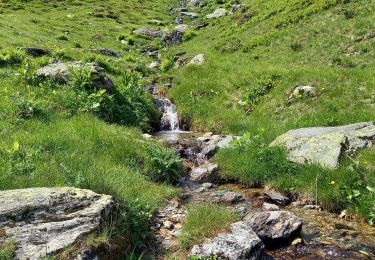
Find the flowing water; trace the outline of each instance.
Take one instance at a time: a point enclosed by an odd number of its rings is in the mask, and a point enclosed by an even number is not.
[[[178,259],[185,259],[188,252],[181,252],[178,240],[188,206],[206,203],[218,203],[233,210],[242,210],[246,214],[253,211],[261,210],[263,188],[250,188],[234,183],[221,183],[208,190],[198,191],[203,187],[199,184],[189,181],[189,170],[198,165],[189,158],[184,156],[184,151],[189,149],[196,150],[196,138],[203,135],[188,132],[168,131],[163,131],[156,134],[155,138],[164,140],[166,144],[175,149],[184,160],[186,172],[186,177],[177,184],[181,188],[182,194],[180,199],[167,202],[156,215],[153,230],[157,239],[160,243],[158,259],[169,259],[170,256],[174,256]],[[301,206],[289,206],[281,208],[291,212],[302,219],[304,223],[299,242],[291,245],[285,245],[276,249],[265,249],[262,259],[266,260],[273,259],[375,259],[375,228],[364,223],[360,223],[339,218],[338,215],[324,211],[305,209]],[[234,192],[242,196],[242,200],[235,203],[228,204],[216,200],[213,194],[219,194],[227,191]],[[172,227],[166,227],[164,223],[173,223]],[[165,249],[169,252],[168,256],[164,255]]]
[[[162,114],[160,125],[160,129],[163,131],[168,131],[177,132],[180,130],[179,125],[179,121],[177,112],[176,107],[169,99],[165,98],[158,98],[157,103],[159,110]]]

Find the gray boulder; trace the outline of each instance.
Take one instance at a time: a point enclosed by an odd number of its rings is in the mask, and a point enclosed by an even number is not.
[[[245,217],[244,221],[249,224],[253,231],[267,244],[271,244],[278,243],[290,240],[299,234],[301,230],[303,224],[302,220],[291,213],[286,211],[262,211],[264,212],[252,213]]]
[[[243,222],[237,222],[230,226],[231,233],[221,233],[216,237],[212,239],[206,239],[203,244],[199,245],[195,245],[192,249],[190,253],[190,257],[194,257],[200,259],[211,259],[246,260],[251,260],[260,259],[262,252],[264,248],[264,245],[257,235],[256,235],[248,225]]]
[[[226,9],[222,8],[218,8],[220,9],[216,9],[212,14],[208,14],[207,17],[209,19],[215,19],[226,15],[227,13]]]
[[[360,123],[343,126],[333,127],[320,127],[304,128],[290,131],[285,134],[280,136],[273,141],[270,146],[279,146],[284,147],[287,151],[289,160],[297,163],[306,164],[311,164],[315,163],[327,168],[336,168],[339,164],[340,160],[347,155],[354,156],[358,149],[371,147],[375,138],[375,126],[370,122],[363,122],[365,123]]]
[[[218,179],[218,165],[216,164],[211,163],[208,163],[201,165],[198,167],[193,169],[190,173],[190,180],[193,181],[200,183],[211,182],[216,182]]]
[[[103,69],[95,63],[87,63],[75,61],[76,62],[69,62],[65,63],[59,62],[50,64],[41,68],[36,71],[36,76],[40,78],[52,80],[64,84],[70,80],[72,71],[78,71],[89,70],[91,73],[91,77],[93,81],[95,87],[101,89],[105,89],[110,94],[113,90],[113,84],[111,80],[106,76],[104,69]]]
[[[100,225],[105,223],[112,217],[115,212],[115,204],[111,196],[97,194],[89,190],[85,190],[65,187],[66,188],[37,188],[16,190],[0,191],[0,229],[4,235],[0,235],[0,244],[8,243],[13,241],[16,247],[15,252],[16,259],[27,260],[36,260],[48,255],[52,255],[75,243],[84,236],[98,229]]]
[[[133,34],[138,36],[150,38],[154,39],[157,38],[162,38],[163,36],[163,32],[157,29],[151,28],[141,28],[133,31]]]

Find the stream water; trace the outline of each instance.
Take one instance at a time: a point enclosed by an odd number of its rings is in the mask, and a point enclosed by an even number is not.
[[[164,128],[174,131],[163,131],[155,134],[154,138],[164,140],[166,144],[175,149],[177,154],[184,160],[185,177],[181,178],[178,184],[182,192],[180,199],[166,202],[156,215],[152,229],[159,243],[158,254],[158,259],[167,259],[172,256],[176,259],[185,259],[188,252],[181,252],[178,239],[189,205],[212,203],[220,204],[237,212],[242,216],[255,211],[261,211],[265,190],[261,188],[250,188],[234,183],[217,183],[210,187],[192,181],[189,176],[191,170],[209,161],[209,157],[198,160],[200,152],[199,143],[203,141],[202,134],[180,131],[177,125],[178,117],[174,104],[165,103],[172,109],[164,109],[165,116],[163,115],[162,122],[169,125]],[[289,211],[302,219],[304,223],[300,237],[292,244],[265,250],[262,259],[375,259],[375,228],[366,224],[342,219],[338,215],[317,209],[307,209],[303,207],[303,203],[293,203],[289,206],[281,207],[281,210]],[[228,200],[223,199],[228,192],[232,194],[238,195],[238,199]],[[215,136],[206,138],[214,138]]]

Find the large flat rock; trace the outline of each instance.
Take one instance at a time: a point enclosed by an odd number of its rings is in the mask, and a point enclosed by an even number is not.
[[[252,231],[251,227],[243,222],[237,222],[230,226],[231,233],[221,233],[216,237],[212,239],[207,239],[203,244],[199,245],[195,245],[190,252],[190,256],[194,259],[220,259],[239,260],[243,259],[250,260],[260,259],[262,252],[264,248],[264,245],[257,235]]]
[[[358,149],[371,147],[375,138],[375,126],[370,122],[363,122],[365,123],[360,123],[343,126],[333,127],[317,127],[292,130],[283,135],[279,136],[270,146],[280,146],[285,147],[288,153],[288,159],[294,162],[304,164],[318,164],[327,168],[336,168],[339,164],[341,158],[348,155],[353,156]]]
[[[63,187],[65,188],[36,188],[2,191],[0,193],[0,245],[12,242],[16,245],[15,255],[16,259],[27,259],[31,260],[38,259],[47,255],[52,255],[73,244],[80,238],[85,235],[98,229],[101,224],[108,220],[113,213],[115,204],[113,198],[107,195],[100,195],[88,190]]]

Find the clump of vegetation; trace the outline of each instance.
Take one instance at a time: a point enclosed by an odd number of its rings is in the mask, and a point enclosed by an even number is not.
[[[16,248],[15,247],[15,243],[13,242],[9,242],[11,243],[7,243],[4,245],[0,246],[0,260],[10,260],[14,259],[14,253]]]
[[[68,35],[62,34],[59,35],[55,38],[58,40],[64,41],[68,41],[70,39],[66,36]]]
[[[265,76],[260,77],[260,78],[255,80],[250,87],[247,94],[246,95],[239,103],[240,106],[244,109],[246,113],[248,113],[255,109],[256,105],[264,95],[271,91],[274,86],[274,82],[279,77],[276,75],[272,75],[271,77]]]
[[[181,243],[182,248],[188,249],[192,245],[201,242],[206,238],[212,237],[216,235],[219,231],[224,231],[228,228],[230,224],[234,223],[238,218],[236,213],[224,207],[216,205],[205,204],[203,205],[192,206],[188,211],[187,216],[183,224],[182,233],[179,239]]]
[[[162,72],[166,72],[172,68],[173,68],[174,64],[174,59],[170,57],[169,57],[167,58],[166,58],[161,62],[160,69]]]
[[[23,51],[12,49],[14,48],[7,48],[9,49],[4,49],[0,51],[0,67],[4,66],[17,65],[21,63],[25,57],[25,53]]]

